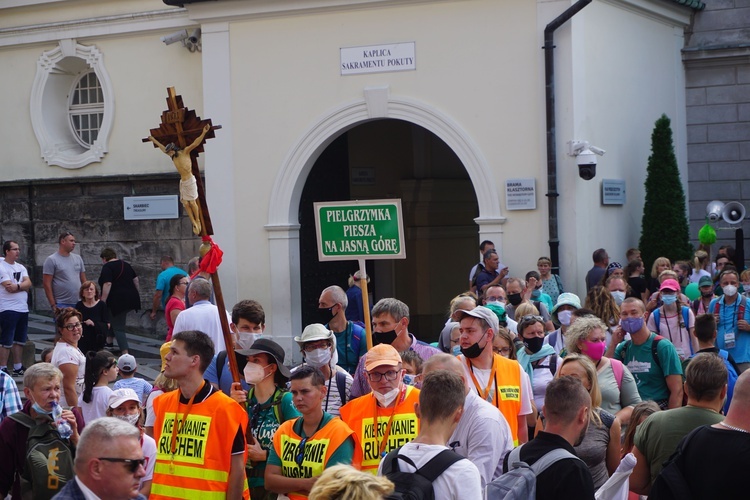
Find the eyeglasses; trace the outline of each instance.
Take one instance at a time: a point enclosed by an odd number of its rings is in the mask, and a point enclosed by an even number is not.
[[[505,302],[505,297],[495,296],[487,296],[486,298],[486,302]]]
[[[367,372],[368,379],[372,382],[380,382],[384,376],[388,381],[392,381],[396,379],[399,373],[399,371],[394,370],[390,370],[384,373],[376,372]]]
[[[78,322],[80,323],[72,324],[67,324],[63,327],[69,331],[74,331],[80,328],[82,328],[82,323]]]
[[[497,354],[504,355],[502,356],[509,355],[510,351],[510,349],[509,347],[506,347],[498,349],[493,348],[493,352]]]
[[[312,342],[305,345],[303,349],[306,352],[312,352],[318,349],[322,349],[329,348],[331,345],[330,341],[323,341],[321,342]]]
[[[305,449],[308,438],[304,437],[300,442],[297,449],[297,453],[295,457],[295,462],[300,469],[304,460]]]
[[[102,460],[112,462],[117,462],[124,463],[126,468],[132,474],[136,473],[139,467],[145,467],[146,460],[145,458],[139,459],[109,458],[111,457],[99,457],[98,460]]]
[[[542,317],[537,315],[526,315],[522,317],[520,322],[518,323],[537,322],[542,322],[544,321]]]

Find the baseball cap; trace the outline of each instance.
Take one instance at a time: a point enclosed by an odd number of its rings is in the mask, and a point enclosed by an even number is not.
[[[284,364],[285,354],[283,348],[275,342],[266,338],[262,338],[255,341],[249,349],[236,350],[237,353],[244,356],[250,356],[260,354],[266,354],[270,356],[274,359],[280,373],[288,379],[291,375],[290,370]]]
[[[371,349],[366,353],[365,366],[366,371],[370,371],[379,366],[383,365],[396,366],[402,362],[401,358],[397,350],[389,344],[378,344]]]
[[[699,280],[698,284],[700,288],[701,287],[708,286],[713,286],[713,282],[709,276],[702,276]]]
[[[461,310],[459,314],[459,320],[466,316],[470,316],[484,320],[494,332],[497,332],[499,328],[499,321],[497,315],[490,309],[484,306],[478,306],[471,310]]]
[[[670,279],[672,278],[664,280],[660,287],[660,290],[669,290],[678,292],[682,289],[681,288],[677,281],[673,279]]]
[[[171,346],[172,342],[171,341],[167,341],[160,346],[161,367],[161,371],[163,372],[165,368],[166,361],[165,356],[169,353]]]
[[[137,366],[137,363],[135,357],[129,354],[123,354],[118,360],[117,364],[120,371],[127,372],[131,372],[135,370]]]
[[[118,407],[125,402],[130,401],[135,401],[141,404],[141,400],[137,394],[133,389],[127,388],[121,388],[113,391],[110,395],[108,401],[108,406],[113,409]]]
[[[318,323],[307,325],[304,329],[301,336],[294,337],[294,339],[302,348],[305,343],[321,340],[330,340],[333,335],[332,331],[328,329],[323,325]]]

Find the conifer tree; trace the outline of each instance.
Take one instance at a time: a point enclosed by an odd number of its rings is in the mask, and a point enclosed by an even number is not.
[[[669,118],[664,114],[656,121],[652,136],[651,154],[648,160],[647,175],[645,182],[645,202],[643,210],[639,248],[646,270],[650,269],[655,259],[663,256],[669,258],[673,263],[677,260],[690,259],[693,249],[689,242],[689,228],[686,210],[686,201],[675,155]]]

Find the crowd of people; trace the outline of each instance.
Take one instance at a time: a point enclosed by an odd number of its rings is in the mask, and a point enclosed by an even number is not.
[[[632,471],[618,497],[689,498],[740,498],[739,468],[750,455],[750,315],[745,289],[750,292],[750,275],[732,263],[732,248],[722,248],[713,265],[701,249],[690,263],[657,258],[648,277],[637,249],[628,250],[626,266],[610,261],[606,249],[595,250],[584,299],[566,290],[545,256],[523,278],[510,275],[491,242],[481,242],[481,262],[469,272],[469,289],[450,301],[446,322],[437,342],[428,345],[411,331],[409,306],[396,298],[381,298],[371,308],[373,347],[368,350],[366,329],[362,323],[361,289],[369,278],[353,275],[348,292],[335,285],[323,289],[318,300],[319,323],[307,324],[295,339],[303,364],[291,367],[285,351],[266,329],[264,308],[255,300],[241,300],[227,313],[214,306],[212,282],[192,263],[188,275],[165,257],[152,312],[163,306],[169,331],[161,350],[162,370],[152,386],[137,375],[137,362],[112,324],[129,309],[113,308],[107,299],[118,295],[118,268],[137,289],[137,279],[113,253],[101,253],[111,279],[100,290],[73,262],[62,266],[80,274],[78,298],[48,296],[56,314],[57,343],[48,360],[13,370],[24,377],[23,404],[9,374],[0,373],[4,387],[0,431],[0,496],[44,498],[119,498],[384,499],[419,493],[442,499],[495,499],[518,487],[519,479],[535,482],[536,498],[584,499],[614,487],[624,471]],[[15,265],[16,242],[6,242],[0,276],[6,295],[27,291],[28,277],[19,269],[8,285],[6,267]],[[14,350],[14,329],[24,311],[3,317],[3,349]],[[231,334],[225,340],[218,314],[227,314]],[[115,338],[124,353],[117,359],[107,347]],[[71,234],[61,235],[60,248],[72,251]]]

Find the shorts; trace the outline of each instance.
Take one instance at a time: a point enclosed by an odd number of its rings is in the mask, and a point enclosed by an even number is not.
[[[0,313],[0,347],[10,348],[14,344],[25,345],[27,338],[29,312],[4,311]]]

